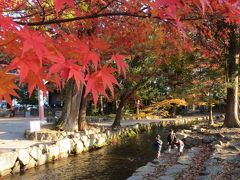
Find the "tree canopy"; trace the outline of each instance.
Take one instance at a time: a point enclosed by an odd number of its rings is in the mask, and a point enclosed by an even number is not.
[[[158,62],[168,62],[171,54],[177,51],[201,51],[205,57],[221,59],[222,55],[228,55],[228,76],[233,82],[237,72],[234,60],[237,50],[237,38],[240,10],[240,2],[236,0],[155,0],[136,0],[132,1],[124,0],[52,0],[0,0],[0,48],[1,54],[0,87],[0,101],[3,97],[9,104],[12,96],[17,96],[16,92],[18,88],[15,84],[16,80],[28,85],[30,95],[36,86],[46,92],[44,81],[54,82],[61,89],[71,78],[79,90],[83,85],[86,87],[85,94],[91,93],[96,106],[98,95],[108,96],[108,91],[114,94],[114,86],[119,86],[117,74],[126,76],[127,65],[124,60],[130,55],[128,49],[135,45],[153,38],[152,47],[159,57]],[[228,97],[232,96],[235,90],[228,93]],[[233,99],[228,98],[230,105]],[[15,74],[11,74],[14,69]]]
[[[155,25],[164,26],[163,30],[187,37],[191,31],[193,36],[200,26],[201,32],[211,37],[210,30],[207,29],[208,21],[218,21],[220,18],[229,23],[239,23],[239,2],[236,0],[189,0],[185,1],[177,0],[167,1],[163,0],[155,1],[144,0],[126,1],[118,1],[112,0],[108,1],[100,0],[95,1],[61,0],[34,0],[28,1],[24,0],[14,1],[1,0],[0,5],[1,14],[0,15],[0,47],[5,56],[11,59],[10,64],[7,61],[7,67],[1,70],[1,82],[0,97],[10,102],[10,95],[16,96],[13,76],[5,73],[15,68],[17,70],[20,82],[27,83],[31,94],[35,86],[45,91],[46,88],[42,80],[48,80],[56,83],[61,89],[68,79],[74,79],[79,88],[81,83],[86,84],[86,94],[91,92],[96,104],[98,93],[107,96],[105,89],[109,89],[113,94],[113,85],[119,85],[114,75],[116,72],[124,74],[127,66],[124,61],[125,56],[123,54],[125,49],[133,44],[144,40],[143,32],[148,36],[153,31]],[[190,48],[191,44],[186,39],[185,48]],[[178,43],[177,38],[172,37],[171,42]],[[163,52],[166,54],[171,50],[167,50]],[[117,66],[110,66],[115,62]],[[136,35],[141,32],[141,36]],[[112,38],[108,38],[110,34]]]

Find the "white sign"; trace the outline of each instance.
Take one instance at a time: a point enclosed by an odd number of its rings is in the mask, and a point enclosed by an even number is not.
[[[40,129],[40,121],[38,120],[34,121],[30,121],[30,132],[40,131],[41,127]]]

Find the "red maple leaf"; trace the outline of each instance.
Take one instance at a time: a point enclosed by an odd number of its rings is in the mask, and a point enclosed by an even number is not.
[[[14,28],[14,25],[16,25],[16,23],[12,21],[12,19],[8,17],[5,17],[0,14],[0,24],[1,28],[5,31],[4,32],[6,31]]]
[[[31,30],[26,29],[28,28],[24,28],[23,30],[17,33],[24,41],[23,41],[22,58],[27,51],[32,50],[34,51],[40,60],[40,64],[42,64],[42,61],[43,57],[48,51],[46,47],[45,42],[46,42],[43,36],[38,32]]]
[[[18,97],[17,92],[16,94],[15,89],[19,89],[18,88],[14,82],[16,78],[16,76],[11,74],[8,74],[4,71],[0,71],[0,80],[1,78],[0,85],[0,101],[1,103],[2,99],[4,99],[8,102],[7,103],[11,105],[12,104],[11,97],[12,95]]]
[[[73,0],[54,0],[55,9],[57,13],[63,8],[65,4],[67,4],[72,7],[74,7],[74,3]]]
[[[12,69],[17,69],[19,70],[20,82],[20,83],[24,81],[26,77],[27,77],[30,70],[34,72],[36,74],[38,74],[41,68],[36,57],[32,56],[29,53],[29,55],[23,58],[21,58],[17,57],[12,60],[11,64],[7,67],[7,71],[14,70]]]
[[[114,60],[115,61],[117,66],[118,71],[119,75],[121,72],[121,70],[124,76],[125,78],[126,76],[126,70],[128,67],[129,66],[125,63],[124,58],[125,60],[126,56],[118,54],[114,55],[112,55],[111,60]]]
[[[108,65],[103,65],[105,66],[101,69],[91,74],[86,77],[87,84],[86,85],[86,89],[85,96],[89,93],[91,92],[92,94],[95,106],[96,106],[98,99],[98,95],[101,94],[108,98],[106,91],[107,87],[111,92],[113,96],[114,91],[113,90],[113,85],[119,85],[114,76],[113,77],[113,73],[117,70],[116,69],[108,67]]]
[[[45,74],[44,74],[42,69],[38,74],[36,74],[32,71],[30,70],[27,77],[25,78],[24,82],[27,83],[28,83],[29,96],[31,96],[34,89],[34,88],[38,87],[40,89],[44,91],[42,92],[46,92],[46,87],[43,80],[46,79]]]
[[[95,72],[96,71],[98,67],[98,63],[100,62],[100,57],[96,52],[90,51],[85,55],[85,57],[83,59],[83,63],[86,64],[90,62],[90,60],[93,64],[95,68]]]
[[[209,0],[200,0],[200,1],[202,8],[203,15],[205,14],[206,8],[206,4],[210,9],[211,7]]]
[[[76,83],[78,88],[80,88],[81,81],[83,84],[84,82],[84,76],[82,71],[83,69],[81,65],[76,64],[77,60],[70,60],[72,59],[66,60],[65,58],[60,52],[56,52],[58,56],[48,56],[48,58],[52,61],[56,63],[52,65],[49,70],[48,77],[52,74],[54,74],[56,80],[56,75],[59,74],[60,74],[62,79],[65,81],[71,79],[71,78],[75,80]]]
[[[111,90],[112,95],[114,95],[113,84],[118,85],[116,86],[120,86],[116,79],[113,75],[114,72],[116,72],[116,69],[108,67],[108,63],[107,65],[106,63],[100,71],[101,74],[103,78],[102,80],[103,80],[104,89],[109,88],[110,92]]]

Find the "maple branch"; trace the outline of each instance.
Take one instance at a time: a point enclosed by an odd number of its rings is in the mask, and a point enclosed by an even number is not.
[[[124,12],[112,12],[114,13],[109,13],[95,14],[84,16],[71,18],[65,19],[55,19],[42,22],[27,22],[15,21],[16,23],[20,25],[37,26],[47,25],[52,24],[56,24],[69,22],[81,20],[90,19],[98,18],[103,17],[120,16],[132,17],[141,18],[150,18],[151,16],[150,14],[142,15],[136,13]],[[155,16],[157,17],[153,17],[151,18],[160,19],[160,17]]]
[[[56,24],[65,23],[69,22],[82,20],[99,18],[104,17],[123,16],[127,17],[146,18],[157,19],[162,21],[163,22],[175,21],[175,19],[171,18],[165,18],[164,20],[162,19],[158,16],[152,16],[152,14],[148,13],[149,14],[144,14],[125,12],[111,12],[98,14],[98,12],[95,13],[90,15],[76,17],[72,18],[64,19],[54,19],[42,22],[28,22],[14,21],[18,24],[21,25],[36,26],[40,26],[52,24]],[[199,17],[191,17],[181,18],[181,21],[191,21],[202,20],[207,19],[201,16],[197,16]],[[99,12],[100,12],[104,9],[100,9]],[[16,17],[15,19],[17,19]],[[106,7],[107,9],[107,6]]]

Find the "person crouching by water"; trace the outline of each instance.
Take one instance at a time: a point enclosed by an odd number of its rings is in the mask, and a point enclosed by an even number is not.
[[[168,143],[168,152],[170,153],[172,148],[174,148],[174,143],[176,140],[176,136],[173,130],[171,129],[170,128],[169,133],[167,137]]]
[[[158,133],[157,136],[155,138],[153,145],[153,147],[156,152],[156,158],[159,159],[161,155],[161,151],[163,142],[162,143],[161,137]]]
[[[178,151],[177,155],[180,156],[183,154],[184,144],[184,142],[182,140],[178,139],[177,138],[174,144],[178,147]]]

